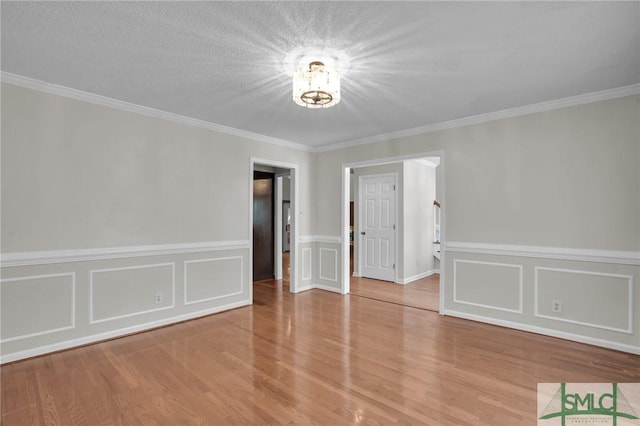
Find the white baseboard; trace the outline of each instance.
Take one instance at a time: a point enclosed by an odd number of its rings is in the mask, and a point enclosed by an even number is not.
[[[405,285],[420,279],[425,278],[434,274],[439,273],[439,270],[430,270],[423,273],[419,274],[403,279],[398,279],[395,283]]]
[[[340,294],[342,294],[342,292],[340,288],[337,288],[328,286],[321,284],[315,284],[314,283],[313,288],[323,290],[332,292]]]
[[[619,343],[561,331],[540,327],[519,323],[492,318],[458,311],[445,309],[444,315],[466,319],[500,326],[519,330],[563,339],[592,345],[629,353],[640,355],[640,346],[636,346]]]
[[[298,287],[296,293],[298,293],[311,290],[315,287],[311,285],[305,285],[307,286],[302,286]]]
[[[204,310],[189,313],[142,324],[78,338],[26,350],[3,355],[0,359],[0,364],[3,364],[50,353],[98,342],[160,327],[225,311],[232,309],[252,305],[248,299],[237,302]]]

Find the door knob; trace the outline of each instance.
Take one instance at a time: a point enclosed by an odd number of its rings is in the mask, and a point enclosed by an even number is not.
[[[366,235],[366,232],[363,231],[359,233],[362,235]]]

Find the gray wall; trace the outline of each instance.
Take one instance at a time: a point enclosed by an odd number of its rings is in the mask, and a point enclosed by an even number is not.
[[[639,279],[640,217],[640,140],[638,95],[554,109],[370,144],[317,153],[316,174],[322,173],[322,179],[316,182],[316,232],[325,235],[340,235],[340,195],[342,165],[439,152],[443,153],[444,193],[440,200],[443,204],[445,253],[441,266],[444,296],[443,313],[637,352],[640,346],[640,316],[636,311],[640,303]],[[553,299],[563,303],[562,313],[549,312]]]
[[[632,96],[545,111],[360,146],[316,153],[260,142],[159,118],[2,84],[2,240],[1,333],[3,362],[166,324],[251,303],[249,275],[249,217],[250,159],[255,157],[299,165],[299,255],[296,259],[301,289],[317,287],[338,292],[343,287],[341,233],[342,164],[442,152],[444,239],[442,270],[444,302],[443,313],[636,352],[640,352],[640,288],[640,163],[639,96]],[[552,300],[562,301],[562,312],[550,311]]]
[[[313,223],[311,179],[312,157],[311,153],[256,141],[183,124],[5,84],[2,85],[2,247],[1,330],[3,362],[164,324],[251,303],[249,199],[251,157],[299,165],[299,216],[296,221],[300,236],[311,234]]]
[[[115,247],[120,246],[247,239],[249,163],[250,156],[299,163],[304,166],[303,174],[308,172],[312,154],[248,140],[203,129],[89,104],[3,84],[2,144],[2,250],[8,252]],[[299,223],[301,235],[310,233],[312,222],[308,176],[303,175],[302,206],[303,214]]]
[[[404,223],[403,254],[403,283],[409,283],[425,276],[433,274],[435,270],[433,252],[434,230],[434,213],[433,202],[436,196],[436,177],[435,169],[419,161],[404,161],[403,166],[404,171],[403,176],[404,207],[403,214]]]

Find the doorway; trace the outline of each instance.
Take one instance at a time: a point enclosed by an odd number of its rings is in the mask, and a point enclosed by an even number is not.
[[[251,176],[249,188],[250,196],[249,222],[248,227],[250,245],[249,256],[249,283],[261,281],[275,283],[284,268],[289,272],[289,280],[284,287],[288,288],[289,292],[296,293],[298,285],[298,277],[296,265],[298,250],[298,228],[297,224],[298,210],[298,165],[294,163],[288,163],[263,159],[251,158],[249,171]],[[282,247],[283,243],[282,220],[283,195],[282,182],[286,175],[287,194],[286,198],[289,202],[289,241],[289,255],[285,257],[285,264],[283,265]],[[267,224],[265,238],[257,229],[254,235],[254,216],[256,222],[262,221]],[[253,304],[253,291],[251,298]]]
[[[253,179],[253,248],[254,252],[253,261],[253,281],[259,281],[275,278],[274,259],[275,236],[274,219],[275,215],[274,206],[274,173],[254,170]]]
[[[445,230],[444,215],[436,216],[444,202],[444,175],[443,152],[437,152],[368,161],[343,165],[343,189],[342,220],[343,227],[342,292],[428,310],[443,311],[444,275],[440,269],[440,263],[444,253],[440,253],[439,236],[444,240]],[[376,201],[369,201],[360,194],[359,188],[368,186],[367,175],[398,173],[397,194],[398,208],[396,215],[397,232],[396,247],[396,268],[394,278],[372,275],[367,270],[370,247],[376,247],[375,243],[366,240],[371,218],[367,211],[370,206],[375,206]],[[374,261],[380,255],[374,250]],[[434,201],[439,208],[434,208]]]

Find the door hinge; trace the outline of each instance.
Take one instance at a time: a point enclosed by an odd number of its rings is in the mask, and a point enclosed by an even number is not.
[[[396,225],[394,223],[393,228],[394,231],[396,229]]]
[[[396,190],[396,186],[394,183],[393,188],[394,192]]]
[[[397,265],[393,264],[393,268],[395,271],[396,266]]]

